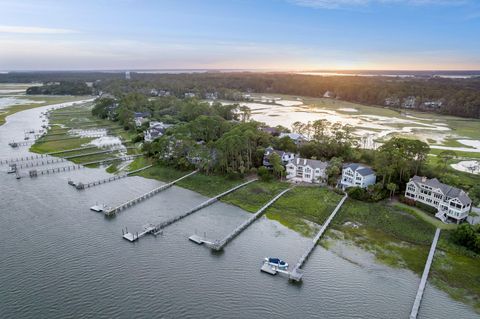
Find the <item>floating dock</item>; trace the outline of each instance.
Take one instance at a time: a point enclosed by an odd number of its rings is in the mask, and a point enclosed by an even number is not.
[[[258,179],[254,179],[236,186],[235,187],[220,194],[206,201],[184,213],[182,215],[176,216],[170,219],[155,226],[155,232],[159,232],[163,229],[176,222],[204,208],[218,201],[222,197],[234,191],[251,183],[256,181]],[[194,235],[189,237],[190,240],[198,244],[213,244],[213,243],[196,235]]]
[[[177,179],[169,183],[163,185],[135,198],[121,204],[104,212],[106,216],[112,216],[129,207],[133,206],[138,203],[143,201],[164,190],[169,188],[175,184],[176,183],[192,175],[196,174],[199,170],[196,170]]]
[[[297,282],[302,280],[303,275],[303,271],[301,268],[313,251],[323,235],[327,229],[329,225],[349,195],[345,194],[345,195],[339,202],[334,210],[321,227],[319,231],[312,241],[311,243],[303,255],[302,255],[293,269],[289,274],[289,279]]]
[[[265,210],[287,192],[293,188],[289,188],[284,190],[278,194],[266,204],[239,226],[232,232],[223,239],[221,240],[217,240],[212,243],[207,245],[213,250],[218,251],[222,250],[225,246],[252,223],[265,212]]]
[[[429,273],[434,256],[436,248],[440,233],[440,229],[437,227],[431,246],[427,260],[425,266],[421,279],[419,287],[416,296],[409,319],[416,319],[418,314],[421,302],[423,297],[424,291],[429,274]]]

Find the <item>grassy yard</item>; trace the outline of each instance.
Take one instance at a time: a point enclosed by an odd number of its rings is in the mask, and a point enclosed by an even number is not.
[[[434,235],[435,227],[412,213],[385,203],[366,203],[348,199],[332,223],[334,229],[343,233],[345,239],[373,253],[379,261],[394,267],[405,267],[417,273],[421,272],[428,253],[429,246]],[[330,231],[326,233],[335,239],[335,233]]]
[[[409,269],[419,275],[422,273],[436,226],[442,226],[442,232],[433,264],[430,279],[437,287],[445,291],[453,298],[468,304],[480,312],[480,257],[452,243],[449,239],[452,227],[448,225],[440,225],[428,215],[413,208],[402,204],[376,203],[364,203],[348,199],[333,222],[332,230],[328,230],[327,235],[329,240],[341,240],[350,242],[374,254],[378,261],[393,267]]]
[[[234,192],[227,195],[220,200],[222,201],[237,206],[249,212],[255,212],[268,202],[279,193],[290,186],[290,184],[281,182],[268,182],[256,181]]]
[[[316,229],[310,222],[317,224],[323,224],[340,200],[342,196],[328,189],[321,187],[307,187],[297,186],[283,196],[270,207],[267,212],[267,217],[278,221],[285,226],[296,231],[302,235],[310,237],[314,236]]]
[[[467,251],[462,247],[457,246],[451,243],[448,239],[450,235],[449,231],[442,231],[435,257],[431,270],[430,279],[433,284],[446,292],[454,299],[472,305],[476,311],[480,313],[480,256]]]

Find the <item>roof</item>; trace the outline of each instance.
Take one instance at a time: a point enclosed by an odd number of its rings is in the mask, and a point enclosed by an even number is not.
[[[294,155],[294,154],[290,152],[280,151],[282,150],[278,150],[272,149],[274,148],[270,146],[265,149],[265,154],[263,155],[268,157],[272,154],[275,153],[279,155],[281,159],[284,155],[288,155],[289,156]]]
[[[279,138],[282,138],[287,136],[291,138],[293,140],[303,140],[306,138],[302,135],[297,133],[280,133]]]
[[[348,163],[350,164],[345,164],[343,165],[343,169],[349,168],[356,172],[362,176],[368,176],[376,173],[369,167],[358,163]]]
[[[414,176],[409,180],[412,181],[419,186],[421,184],[429,186],[433,188],[440,189],[444,195],[453,198],[458,198],[462,204],[466,205],[472,203],[471,199],[468,196],[464,191],[458,188],[445,184],[441,183],[437,178],[430,179],[418,176]]]
[[[328,166],[328,162],[324,162],[319,160],[306,159],[298,157],[296,157],[291,163],[296,166],[298,165],[309,166],[313,168],[314,169],[326,169]]]

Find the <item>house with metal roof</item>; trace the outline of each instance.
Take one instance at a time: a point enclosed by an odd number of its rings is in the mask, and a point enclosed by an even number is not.
[[[376,175],[374,171],[369,167],[361,164],[355,163],[352,163],[343,165],[342,174],[340,182],[340,186],[344,189],[351,187],[358,187],[365,188],[376,183]]]
[[[297,157],[295,158],[286,165],[286,179],[296,182],[317,183],[325,183],[327,179],[326,170],[328,166],[328,162],[324,162],[319,160],[314,160]]]
[[[452,220],[457,223],[466,220],[472,208],[472,201],[464,191],[458,188],[441,183],[437,178],[429,179],[425,177],[413,176],[407,184],[405,193],[405,197],[422,203],[437,209],[436,217],[443,221]]]

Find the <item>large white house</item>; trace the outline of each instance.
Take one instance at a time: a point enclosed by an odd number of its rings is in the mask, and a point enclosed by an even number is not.
[[[349,164],[346,164],[343,166],[341,179],[340,184],[343,189],[350,187],[358,187],[365,188],[376,183],[376,175],[374,171],[370,168],[361,164],[353,163]]]
[[[436,178],[432,179],[429,179],[425,177],[414,176],[407,184],[405,195],[405,197],[422,203],[428,205],[437,209],[437,213],[435,216],[443,221],[450,219],[458,223],[466,219],[468,216],[472,206],[472,201],[463,190],[439,182]]]
[[[304,159],[298,157],[290,161],[286,166],[286,176],[287,180],[291,180],[295,182],[320,183],[324,183],[327,178],[326,173],[326,169],[329,163],[317,160]]]

